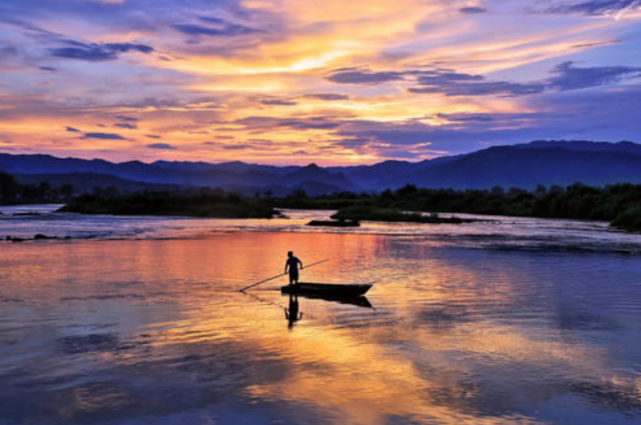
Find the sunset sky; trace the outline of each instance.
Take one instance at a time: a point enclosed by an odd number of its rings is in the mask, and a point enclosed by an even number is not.
[[[387,159],[415,160],[472,151],[491,145],[522,143],[537,139],[641,140],[641,0],[557,0],[553,1],[495,0],[1,0],[0,5],[0,153],[49,153],[57,156],[98,157],[116,161],[157,159],[217,161],[238,160],[277,164],[338,164],[371,163]]]

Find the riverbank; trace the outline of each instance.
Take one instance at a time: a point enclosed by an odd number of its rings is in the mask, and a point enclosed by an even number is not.
[[[245,198],[217,189],[199,189],[180,191],[150,191],[130,193],[98,194],[87,194],[75,198],[58,211],[63,212],[72,212],[84,214],[103,214],[120,215],[173,216],[220,218],[271,218],[278,215],[278,211],[271,206],[261,201]]]
[[[421,189],[411,186],[406,186],[395,191],[387,190],[377,195],[345,193],[311,197],[301,194],[284,198],[243,197],[218,189],[193,189],[123,193],[103,191],[77,197],[66,204],[60,211],[88,214],[178,216],[220,218],[271,218],[277,216],[282,208],[295,209],[338,210],[332,218],[341,221],[373,221],[393,223],[401,222],[431,224],[470,224],[470,220],[442,214],[447,213],[520,217],[552,218],[608,221],[613,228],[633,233],[641,231],[641,185],[624,184],[598,188],[577,184],[564,188],[559,187],[545,188],[541,187],[534,191],[515,189],[469,190],[465,191]]]
[[[448,217],[443,217],[433,213],[426,215],[420,213],[400,211],[396,209],[374,208],[364,205],[356,205],[341,209],[330,217],[335,220],[356,222],[365,221],[372,221],[396,223],[402,222],[409,223],[438,224],[455,224],[472,223],[480,220],[470,219],[462,219],[456,216]]]

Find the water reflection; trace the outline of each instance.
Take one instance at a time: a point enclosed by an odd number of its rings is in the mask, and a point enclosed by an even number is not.
[[[300,311],[300,307],[298,299],[298,295],[290,293],[289,296],[289,303],[288,307],[284,309],[286,318],[288,322],[288,327],[292,328],[296,322],[302,319],[304,312]]]
[[[563,254],[489,251],[435,246],[419,238],[367,235],[272,233],[248,234],[218,234],[207,239],[177,240],[76,242],[2,246],[0,250],[0,353],[0,422],[51,424],[60,423],[210,423],[375,424],[418,423],[435,424],[568,423],[635,423],[641,419],[641,268],[637,258],[607,254]],[[281,296],[279,282],[263,285],[243,296],[237,289],[282,271],[282,254],[291,248],[305,258],[341,258],[317,268],[303,269],[301,280],[328,282],[378,282],[368,294],[376,309],[334,300]]]
[[[323,300],[329,302],[333,302],[341,304],[349,305],[366,308],[373,308],[373,306],[367,297],[363,296],[355,297],[348,297],[332,296],[320,294],[307,293],[305,294],[299,294],[299,297],[318,300]]]
[[[434,245],[464,246],[470,248],[533,252],[600,252],[641,254],[641,236],[616,230],[604,222],[545,219],[518,217],[456,215],[466,218],[479,218],[483,221],[462,226],[449,224],[435,225],[400,223],[363,222],[359,228],[311,227],[305,224],[312,220],[326,220],[334,211],[296,210],[285,210],[287,218],[234,220],[230,219],[206,219],[171,217],[141,217],[55,213],[56,205],[0,207],[0,244],[4,244],[7,236],[31,240],[36,233],[63,239],[177,239],[209,237],[213,233],[246,232],[299,232],[365,234],[420,237]],[[37,213],[25,215],[28,211]]]

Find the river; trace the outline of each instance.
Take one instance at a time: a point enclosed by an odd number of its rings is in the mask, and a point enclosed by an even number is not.
[[[0,424],[458,424],[629,424],[641,422],[641,236],[611,230],[606,223],[489,216],[489,221],[458,225],[365,224],[357,229],[308,228],[304,223],[330,215],[323,211],[286,211],[287,219],[245,220],[94,216],[54,213],[52,206],[0,207],[0,237],[32,238],[39,233],[62,239],[0,243]],[[286,251],[291,249],[307,264],[326,258],[328,262],[301,272],[304,281],[336,283],[375,282],[364,303],[355,304],[299,298],[300,320],[292,324],[284,317],[290,301],[278,291],[285,279],[276,279],[242,295],[237,289],[283,271]]]

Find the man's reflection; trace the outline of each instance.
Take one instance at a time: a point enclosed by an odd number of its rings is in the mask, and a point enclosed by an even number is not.
[[[286,319],[288,320],[288,327],[293,327],[296,322],[302,319],[304,313],[299,311],[299,303],[298,299],[297,294],[289,293],[289,307],[284,309]]]

